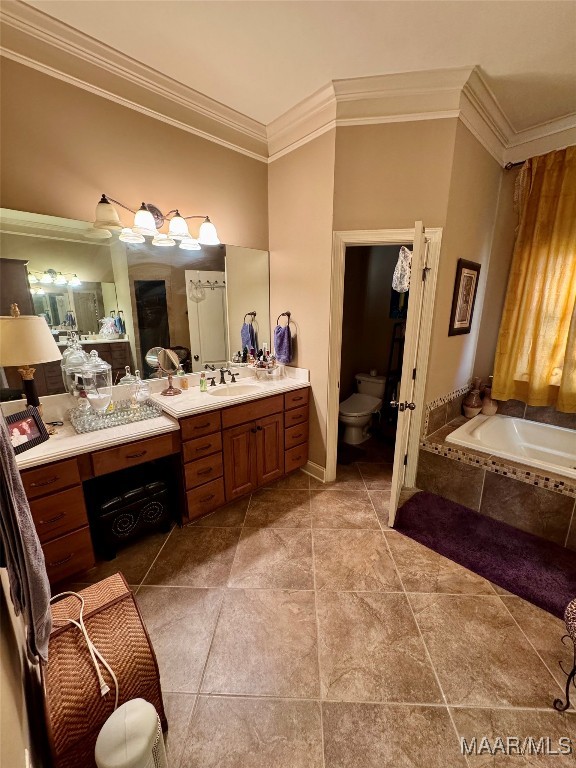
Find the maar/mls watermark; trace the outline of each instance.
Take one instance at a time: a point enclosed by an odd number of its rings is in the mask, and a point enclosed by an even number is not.
[[[560,737],[556,739],[549,737],[534,737],[530,736],[522,738],[515,736],[495,737],[491,738],[484,736],[468,739],[461,737],[460,742],[461,753],[465,755],[507,755],[536,756],[540,755],[549,756],[563,756],[576,754],[576,745],[570,737]]]

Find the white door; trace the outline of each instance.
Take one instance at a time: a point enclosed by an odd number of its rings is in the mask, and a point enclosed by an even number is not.
[[[207,364],[219,367],[229,359],[227,321],[225,272],[186,270],[185,275],[187,290],[187,301],[193,372],[199,372]]]
[[[421,412],[425,404],[413,402],[415,383],[413,375],[416,365],[422,310],[427,248],[423,224],[420,220],[415,225],[409,297],[409,306],[406,325],[405,342],[401,380],[397,396],[398,417],[396,435],[389,516],[389,525],[393,526],[406,471],[406,466],[410,426],[414,411]]]

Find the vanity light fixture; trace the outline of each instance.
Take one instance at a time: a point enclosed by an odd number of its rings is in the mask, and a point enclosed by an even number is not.
[[[82,283],[76,274],[58,272],[52,268],[48,268],[41,272],[36,273],[28,272],[28,281],[31,286],[37,284],[41,287],[37,289],[31,289],[31,293],[38,295],[45,295],[45,291],[41,286],[52,284],[58,286],[63,286],[68,285],[72,287],[80,287]]]
[[[64,285],[66,285],[68,281],[67,280],[65,276],[60,272],[59,271],[54,279],[54,284],[59,286]]]
[[[110,237],[112,231],[120,231],[119,240],[128,243],[144,243],[147,236],[153,237],[152,244],[159,247],[178,246],[186,250],[200,250],[201,245],[219,245],[220,241],[215,226],[206,215],[182,216],[177,208],[164,214],[154,205],[142,202],[139,209],[135,211],[116,200],[103,195],[96,207],[96,215],[93,227],[95,231],[88,237]],[[134,214],[134,222],[132,227],[123,227],[118,215],[111,203],[113,203]],[[195,218],[204,219],[199,229],[198,240],[192,237],[188,229],[187,221]],[[168,235],[158,232],[167,220],[169,222]]]
[[[38,279],[33,273],[29,272],[28,273],[28,281],[30,285],[35,284],[39,282]]]
[[[68,282],[68,286],[69,285],[73,287],[78,287],[82,285],[82,283],[75,273],[72,277]]]
[[[49,273],[53,271],[54,270],[46,270],[42,275],[40,279],[40,283],[45,284],[50,284],[54,282],[54,277]]]

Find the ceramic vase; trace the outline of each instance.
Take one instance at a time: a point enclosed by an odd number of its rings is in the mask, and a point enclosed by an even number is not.
[[[492,398],[491,394],[492,388],[492,375],[489,378],[489,384],[485,387],[484,394],[482,402],[482,407],[481,412],[483,415],[490,416],[494,415],[498,409],[498,402]]]
[[[481,378],[474,378],[471,389],[464,399],[463,404],[463,410],[465,418],[472,418],[478,415],[482,409],[482,401],[480,397]]]

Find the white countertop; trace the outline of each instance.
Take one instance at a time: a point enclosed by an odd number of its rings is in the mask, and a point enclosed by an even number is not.
[[[56,428],[56,433],[46,441],[16,456],[17,465],[21,470],[79,455],[179,430],[178,419],[183,417],[227,407],[302,388],[309,387],[309,372],[305,369],[287,368],[285,377],[269,381],[257,379],[253,370],[241,369],[237,384],[255,384],[255,390],[247,394],[220,398],[200,391],[198,384],[199,378],[198,373],[187,376],[191,386],[179,395],[168,397],[160,395],[159,391],[166,386],[166,379],[149,380],[153,392],[152,399],[160,404],[165,413],[155,418],[78,435],[66,417],[67,411],[75,405],[73,398],[67,394],[54,395],[40,398],[43,406],[45,421],[63,420],[65,425]],[[2,410],[6,415],[23,410],[26,406],[23,400],[3,403]],[[123,386],[114,386],[113,391],[113,400],[124,399],[124,394],[128,388]],[[174,377],[174,386],[179,388],[178,377]],[[219,385],[210,389],[221,390],[223,386]],[[229,384],[231,392],[235,384]]]
[[[255,385],[255,391],[250,393],[231,397],[215,397],[210,394],[210,390],[217,391],[223,389],[223,386],[209,387],[207,392],[200,392],[199,387],[195,386],[187,390],[182,390],[182,394],[170,397],[163,396],[159,394],[153,394],[152,399],[161,405],[165,412],[176,418],[180,418],[198,413],[220,409],[230,406],[248,402],[270,396],[310,386],[308,381],[301,380],[294,378],[286,378],[275,381],[259,381],[253,378],[241,378],[237,384],[251,383]],[[178,379],[174,377],[174,386],[178,388]],[[234,384],[229,384],[229,390],[233,391]]]
[[[86,340],[82,339],[77,341],[83,346],[96,345],[102,344],[129,343],[129,338],[119,339],[98,338],[96,339]],[[67,342],[56,341],[58,347],[67,347]]]
[[[165,433],[179,430],[179,424],[167,414],[155,418],[87,433],[77,434],[70,422],[66,421],[62,427],[56,427],[57,432],[46,441],[16,456],[17,466],[22,470],[79,455],[159,435]]]

